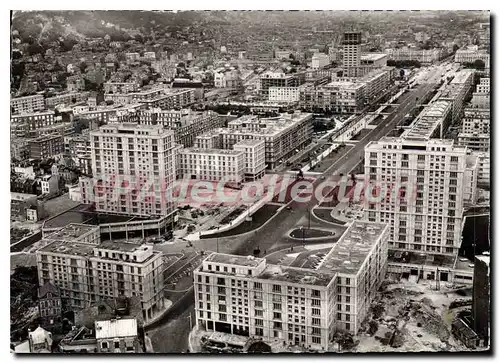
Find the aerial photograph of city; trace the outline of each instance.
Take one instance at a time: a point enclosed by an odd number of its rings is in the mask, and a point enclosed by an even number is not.
[[[10,353],[181,353],[186,354],[325,353],[329,354],[441,352],[480,355],[491,354],[490,259],[490,11],[439,10],[391,11],[323,11],[11,10],[10,19]]]

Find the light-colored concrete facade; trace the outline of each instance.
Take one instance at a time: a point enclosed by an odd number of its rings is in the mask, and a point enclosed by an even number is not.
[[[45,103],[43,95],[36,95],[28,96],[12,98],[10,104],[11,102],[11,108],[14,114],[32,113],[38,111],[45,110]]]
[[[380,201],[366,201],[365,206],[365,217],[370,221],[388,223],[391,227],[391,234],[388,247],[393,250],[427,253],[433,252],[456,255],[460,247],[463,210],[466,188],[470,188],[473,195],[475,186],[467,185],[468,179],[466,173],[477,173],[473,166],[468,163],[468,153],[465,147],[455,146],[452,140],[431,139],[427,140],[418,140],[384,137],[378,141],[369,143],[365,148],[365,175],[371,184],[375,183],[382,187],[389,188],[387,198],[380,198]]]
[[[47,282],[51,282],[60,288],[62,298],[71,308],[78,309],[88,307],[92,304],[103,299],[117,297],[121,295],[130,296],[139,296],[142,302],[143,316],[146,321],[154,317],[164,306],[163,289],[163,267],[162,252],[153,250],[152,245],[139,245],[130,243],[110,242],[100,242],[100,236],[99,227],[84,225],[71,224],[58,231],[43,238],[47,244],[36,252],[39,283],[41,287]]]
[[[260,179],[264,175],[266,167],[265,158],[265,140],[255,140],[249,139],[247,140],[243,140],[233,145],[233,149],[239,151],[243,151],[245,155],[244,158],[245,167],[244,168],[244,173],[245,181],[254,181]]]
[[[288,345],[296,345],[326,351],[336,331],[344,331],[356,334],[369,309],[371,300],[383,279],[387,268],[387,242],[389,229],[387,225],[355,220],[328,253],[322,263],[315,268],[296,268],[267,264],[265,259],[215,253],[206,258],[200,267],[194,270],[195,308],[197,325],[211,331],[218,331],[252,337],[271,342],[278,340]]]
[[[245,166],[245,152],[241,150],[207,149],[185,148],[178,151],[179,168],[178,175],[181,178],[206,180],[209,181],[218,181],[223,179],[228,182],[240,183],[244,180]]]
[[[144,216],[164,216],[173,213],[175,209],[173,202],[169,197],[175,177],[174,131],[158,126],[149,126],[128,123],[104,125],[98,130],[90,132],[92,167],[94,181],[104,181],[95,188],[88,188],[87,182],[82,182],[82,199],[86,205],[95,202],[96,211],[110,212],[122,214]],[[110,180],[117,180],[111,184]]]

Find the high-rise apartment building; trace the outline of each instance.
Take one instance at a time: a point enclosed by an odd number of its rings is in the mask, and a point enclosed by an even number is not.
[[[202,265],[194,270],[195,305],[197,325],[209,331],[216,331],[263,339],[265,341],[281,341],[289,345],[299,345],[319,350],[326,350],[336,331],[345,331],[355,334],[366,316],[373,296],[384,278],[387,266],[387,242],[389,231],[388,225],[355,220],[328,253],[320,266],[298,268],[267,264],[265,259],[259,258],[213,253],[203,261]]]
[[[389,245],[390,250],[429,252],[456,255],[460,247],[463,210],[465,194],[475,194],[475,185],[469,185],[471,176],[477,175],[477,158],[475,164],[466,148],[453,145],[453,140],[431,139],[425,140],[385,137],[377,141],[370,142],[365,148],[365,174],[371,183],[379,186],[388,195],[384,198],[380,196],[378,201],[367,201],[365,205],[366,219],[376,222],[387,223],[391,226]]]
[[[361,64],[361,38],[362,40],[361,32],[345,32],[342,42],[343,50],[343,61],[344,75],[350,77],[354,77],[358,76],[358,70]]]
[[[39,284],[42,286],[49,282],[60,288],[62,301],[70,308],[77,309],[88,307],[94,303],[104,299],[122,296],[139,296],[142,303],[143,316],[146,321],[154,317],[164,307],[163,286],[163,265],[162,252],[153,250],[152,245],[115,242],[107,241],[101,243],[99,227],[80,224],[71,224],[43,238],[46,245],[38,250],[36,254]]]
[[[95,203],[96,211],[110,212],[122,214],[144,216],[164,216],[172,214],[175,208],[171,198],[171,192],[172,184],[175,180],[174,132],[159,126],[149,126],[127,123],[104,125],[98,130],[90,132],[91,151],[93,178],[97,185],[93,188],[82,188],[82,202],[88,204]],[[79,182],[88,186],[88,179],[82,177]]]

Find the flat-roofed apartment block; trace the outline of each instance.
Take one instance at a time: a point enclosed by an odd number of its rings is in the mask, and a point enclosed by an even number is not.
[[[273,72],[267,72],[260,76],[259,81],[259,86],[260,92],[264,99],[269,99],[269,89],[272,87],[286,87],[284,88],[293,87],[297,87],[305,82],[305,74],[289,74]]]
[[[444,54],[441,49],[422,49],[407,47],[396,49],[387,49],[384,51],[388,54],[388,58],[396,61],[411,60],[417,61],[425,65],[430,64],[441,59]]]
[[[283,114],[279,116],[271,118],[261,118],[255,115],[246,115],[234,120],[228,122],[228,127],[215,130],[212,132],[220,132],[220,141],[222,149],[232,149],[234,145],[243,140],[251,139],[254,140],[264,140],[265,144],[265,161],[267,168],[272,169],[278,164],[279,160],[288,158],[310,143],[312,138],[312,113],[302,113],[297,111],[292,114]]]
[[[476,87],[476,92],[474,92],[472,98],[471,103],[473,107],[488,109],[490,108],[490,78],[481,78],[479,83]]]
[[[62,135],[56,134],[51,135],[44,135],[34,138],[28,140],[28,145],[30,158],[41,160],[47,159],[63,153],[64,151],[64,140]]]
[[[474,151],[489,153],[490,151],[490,140],[491,136],[489,134],[475,132],[471,133],[458,133],[458,145],[466,147]]]
[[[183,148],[179,150],[177,154],[179,161],[179,168],[178,175],[180,178],[197,179],[211,181],[216,181],[223,180],[230,182],[240,183],[244,180],[245,164],[245,151],[241,150],[209,149]]]
[[[485,109],[481,108],[473,108],[469,107],[464,109],[464,116],[462,124],[462,133],[469,133],[490,134],[490,108]]]
[[[116,104],[126,105],[138,103],[146,105],[149,108],[154,108],[158,107],[165,109],[183,108],[192,104],[195,102],[195,89],[181,89],[159,88],[145,90],[140,92],[122,93],[115,94],[113,93],[106,93],[104,97],[106,101],[112,101]]]
[[[245,155],[244,158],[244,175],[245,181],[254,181],[260,179],[264,175],[266,167],[265,160],[265,144],[264,140],[258,140],[246,139],[248,140],[243,140],[233,145],[233,149],[239,151],[243,151]]]
[[[141,110],[131,117],[130,120],[144,125],[160,125],[166,128],[174,130],[175,142],[186,147],[190,147],[194,146],[196,137],[204,133],[220,127],[224,127],[225,121],[221,116],[215,112],[209,111],[201,112],[197,112],[189,110],[162,110],[157,108],[152,110]]]
[[[38,111],[45,110],[45,103],[43,95],[36,94],[38,95],[27,96],[21,97],[11,98],[11,109],[13,113],[32,113]]]
[[[54,111],[46,111],[42,112],[25,113],[19,115],[11,114],[11,135],[17,137],[30,137],[30,132],[53,125],[55,122],[55,115]]]
[[[485,51],[481,51],[476,48],[470,49],[458,49],[455,54],[455,63],[473,63],[477,60],[482,60],[485,64],[485,68],[490,68],[490,55]]]
[[[484,186],[490,186],[490,152],[473,152],[472,155],[475,155],[478,159],[478,166],[477,179],[478,185],[480,184]]]
[[[473,81],[475,70],[466,69],[456,73],[455,76],[448,85],[447,84],[441,92],[439,99],[442,100],[446,100],[452,102],[452,123],[456,123],[462,116],[462,111],[464,108],[464,100],[467,95],[470,91]]]
[[[358,330],[368,311],[371,299],[384,278],[387,264],[387,242],[389,231],[388,225],[361,221],[356,221],[351,224],[344,234],[325,257],[322,263],[314,268],[298,268],[267,264],[266,259],[216,253],[212,253],[194,272],[195,305],[197,325],[209,331],[216,331],[263,339],[269,342],[278,340],[290,345],[299,345],[319,350],[326,350],[336,331],[345,331],[355,334]]]
[[[306,87],[301,89],[299,105],[304,108],[310,110],[319,109],[327,111],[331,111],[337,113],[353,113],[361,111],[364,106],[366,84],[349,81],[334,81],[325,85],[317,87]]]
[[[361,65],[367,65],[375,67],[383,67],[387,66],[388,55],[384,53],[365,53],[363,54],[362,54],[360,59],[361,63]]]
[[[87,100],[90,96],[90,92],[73,92],[71,93],[65,93],[46,98],[45,100],[45,104],[47,108],[53,108],[56,106],[63,104],[68,105]]]
[[[148,126],[129,123],[103,125],[99,130],[90,131],[91,150],[93,178],[94,182],[102,194],[94,192],[94,185],[88,185],[89,178],[80,178],[82,197],[82,202],[86,204],[94,203],[97,211],[111,212],[121,214],[141,216],[168,216],[175,212],[174,202],[169,198],[175,177],[174,131],[158,126]]]
[[[405,138],[427,140],[434,138],[443,138],[446,131],[449,126],[451,119],[451,102],[439,100],[427,106],[426,106],[413,123],[411,127],[404,132],[401,137]]]
[[[301,85],[297,87],[269,87],[268,91],[269,95],[268,100],[272,102],[286,102],[291,103],[300,101],[300,90],[305,87],[305,85]]]
[[[477,177],[477,163],[470,159],[466,148],[454,145],[453,140],[435,139],[424,140],[384,137],[378,141],[370,142],[365,148],[365,174],[372,183],[383,183],[390,189],[387,193],[387,198],[379,198],[380,201],[366,203],[365,215],[368,220],[384,223],[389,223],[392,228],[389,243],[390,250],[415,251],[427,253],[433,252],[456,255],[460,246],[464,200],[475,194],[475,185],[468,185],[468,181]]]
[[[196,136],[196,141],[195,139],[194,147],[202,149],[217,149],[222,148],[221,139],[221,132],[222,134],[221,128],[216,128],[206,132],[201,135]]]
[[[359,107],[360,107],[365,103],[379,97],[383,92],[390,84],[392,78],[391,74],[391,70],[385,69],[376,69],[368,72],[364,75],[359,77],[332,77],[332,81],[337,82],[348,82],[356,84],[360,84],[364,85],[362,94],[363,102]]]
[[[138,84],[134,82],[105,82],[104,85],[104,92],[107,93],[128,93],[137,91],[139,88],[139,84]]]
[[[79,309],[87,307],[98,301],[123,295],[128,296],[137,296],[141,298],[144,320],[149,320],[164,307],[163,290],[163,267],[162,252],[153,250],[152,245],[115,242],[101,242],[99,227],[79,224],[70,224],[55,232],[44,236],[45,246],[36,251],[36,255],[39,283],[41,287],[49,281],[61,289],[61,297],[70,308]]]

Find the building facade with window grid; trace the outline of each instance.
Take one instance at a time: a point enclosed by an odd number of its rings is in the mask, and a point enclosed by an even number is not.
[[[96,211],[112,212],[122,214],[142,216],[163,216],[172,214],[176,209],[171,197],[171,190],[176,174],[175,168],[174,135],[173,131],[167,130],[160,126],[148,126],[129,123],[104,125],[98,130],[90,132],[92,166],[95,188],[89,187],[88,178],[81,178],[82,202],[86,204],[95,203]]]
[[[142,302],[143,316],[146,321],[152,318],[164,308],[163,287],[163,267],[162,252],[154,251],[151,245],[141,245],[129,243],[111,242],[101,242],[99,227],[71,224],[54,233],[46,236],[44,240],[47,244],[36,252],[36,257],[39,281],[40,287],[49,281],[61,290],[61,298],[70,308],[77,309],[85,308],[101,300],[121,296],[139,296]]]
[[[365,216],[369,221],[388,223],[391,227],[389,250],[412,251],[422,253],[439,253],[457,255],[461,242],[461,229],[465,194],[468,188],[475,189],[475,185],[467,185],[468,173],[477,174],[477,170],[472,170],[477,163],[471,165],[467,160],[469,153],[465,147],[454,146],[453,140],[432,139],[428,140],[415,140],[385,137],[378,141],[370,142],[365,148],[365,173],[371,185],[382,184],[388,187],[387,197],[372,203],[367,201],[365,205]]]
[[[385,276],[387,264],[387,243],[389,230],[387,225],[362,221],[356,221],[350,226],[331,250],[319,266],[298,268],[267,264],[264,258],[247,257],[214,253],[205,259],[200,267],[194,270],[195,309],[198,326],[209,331],[217,331],[262,339],[269,342],[281,341],[288,345],[298,345],[319,350],[327,350],[336,331],[345,331],[355,335],[368,311],[371,299]]]

